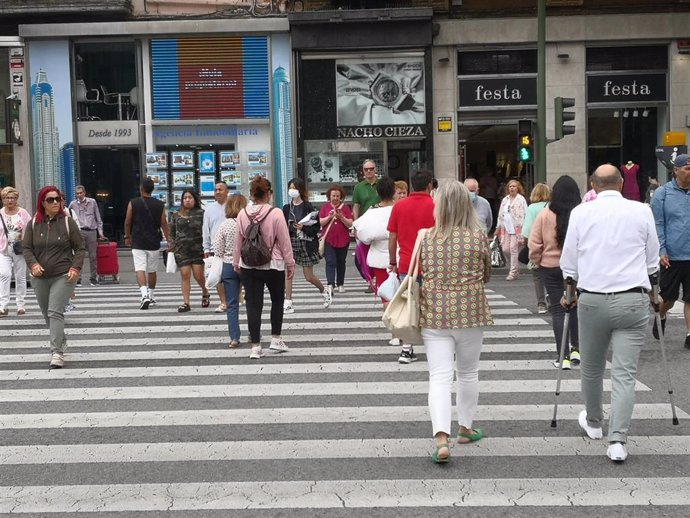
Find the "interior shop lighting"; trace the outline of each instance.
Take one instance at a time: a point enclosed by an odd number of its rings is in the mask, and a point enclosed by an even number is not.
[[[626,108],[623,113],[623,117],[626,118],[629,116],[629,112]]]
[[[634,117],[638,117],[639,116],[639,112],[638,109],[634,109],[632,113],[633,118]]]
[[[619,114],[620,115],[618,110],[614,110],[613,113],[613,117],[615,118],[619,118]]]
[[[645,118],[649,116],[649,110],[645,108],[642,113],[642,117],[646,117]]]

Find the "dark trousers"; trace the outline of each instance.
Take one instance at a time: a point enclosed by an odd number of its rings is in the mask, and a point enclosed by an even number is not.
[[[344,284],[346,264],[349,246],[349,242],[345,247],[339,248],[332,247],[332,246],[326,242],[324,256],[326,264],[326,272],[327,284],[331,286],[336,286],[336,274],[337,276],[337,286],[341,286]]]
[[[264,287],[268,288],[272,304],[270,316],[271,324],[271,334],[277,336],[282,335],[283,309],[285,289],[285,272],[278,270],[268,270],[248,269],[242,268],[241,273],[241,279],[245,289],[245,300],[249,334],[252,344],[259,344],[261,339],[261,323],[264,300]]]
[[[565,314],[565,310],[560,303],[564,290],[564,282],[562,271],[559,267],[549,268],[539,267],[537,271],[541,278],[549,297],[549,309],[552,316],[552,323],[556,344],[557,355],[560,350],[564,325]],[[569,343],[573,349],[579,350],[579,340],[577,311],[574,309],[570,311],[569,330]],[[565,350],[567,359],[569,354],[569,349]]]

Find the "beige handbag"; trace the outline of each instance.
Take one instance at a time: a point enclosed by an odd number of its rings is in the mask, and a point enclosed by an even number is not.
[[[335,221],[335,219],[333,219],[329,224],[325,232],[322,233],[319,239],[319,244],[318,253],[320,258],[324,258],[325,250],[326,238],[332,226]]]
[[[413,344],[423,344],[420,325],[420,302],[419,285],[417,281],[419,270],[419,258],[421,245],[427,233],[427,229],[421,229],[418,234],[413,250],[407,275],[387,307],[382,318],[384,325],[391,331],[393,335],[404,343]]]

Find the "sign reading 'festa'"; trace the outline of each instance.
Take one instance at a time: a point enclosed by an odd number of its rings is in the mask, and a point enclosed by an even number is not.
[[[665,102],[667,98],[667,88],[666,73],[650,73],[645,74],[599,75],[592,75],[587,77],[587,94],[589,103],[634,102],[632,101],[657,102]]]
[[[531,106],[536,105],[536,77],[513,77],[506,78],[459,79],[459,107],[466,108]]]

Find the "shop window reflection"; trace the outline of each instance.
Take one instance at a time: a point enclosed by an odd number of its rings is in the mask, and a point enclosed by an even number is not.
[[[134,42],[86,42],[74,44],[75,95],[79,120],[131,120],[136,111],[131,102],[131,91],[136,88],[136,47]]]

